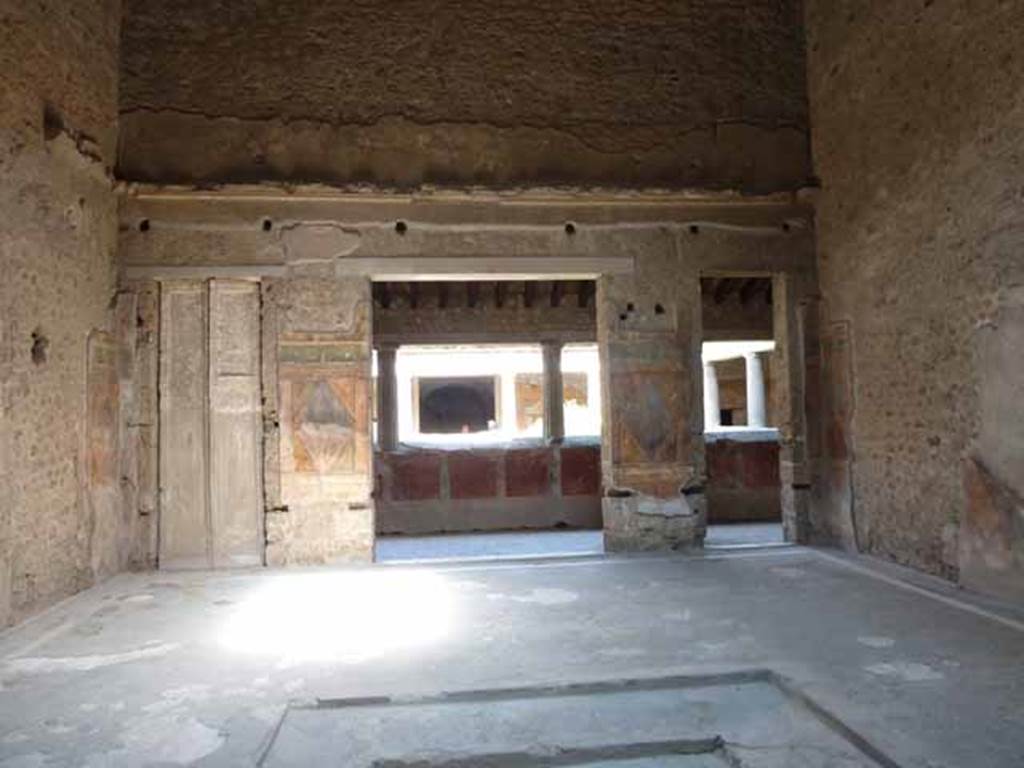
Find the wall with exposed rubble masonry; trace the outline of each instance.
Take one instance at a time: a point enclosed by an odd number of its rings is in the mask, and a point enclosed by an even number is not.
[[[1024,58],[1020,51],[1024,20],[1019,3],[989,0],[968,5],[954,2],[899,3],[814,0],[805,4],[815,167],[823,185],[817,205],[818,255],[823,303],[822,344],[823,390],[809,407],[824,406],[822,481],[817,484],[814,522],[820,540],[841,543],[986,590],[1024,597],[1024,197]]]
[[[20,619],[127,566],[140,564],[140,531],[130,478],[125,480],[119,447],[128,440],[128,414],[119,404],[130,388],[134,354],[120,343],[124,328],[134,344],[135,322],[131,309],[116,299],[115,266],[117,207],[111,173],[116,145],[120,0],[88,0],[78,3],[7,3],[0,19],[0,363],[0,627]]]

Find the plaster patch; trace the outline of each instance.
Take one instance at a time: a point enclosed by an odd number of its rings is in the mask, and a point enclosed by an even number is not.
[[[777,574],[786,578],[801,578],[806,575],[806,571],[800,568],[788,566],[777,566],[770,569],[773,573]]]
[[[352,254],[360,246],[361,236],[359,231],[330,222],[321,223],[289,223],[281,228],[281,238],[287,261],[293,265],[323,263]]]
[[[149,602],[155,599],[154,594],[144,593],[137,594],[127,595],[121,597],[120,600],[124,602],[139,603]]]
[[[672,621],[689,621],[692,615],[690,609],[686,609],[681,612],[677,611],[671,611],[663,614],[664,619]]]
[[[894,644],[894,640],[891,638],[880,636],[858,636],[857,641],[863,645],[874,648],[891,648]]]
[[[607,649],[603,649],[598,652],[599,655],[604,656],[620,658],[624,658],[642,656],[647,654],[646,650],[639,648],[609,648]]]
[[[894,678],[907,682],[918,682],[940,680],[945,677],[942,673],[924,664],[913,662],[896,661],[874,664],[863,668],[872,674],[885,677]]]
[[[71,657],[27,657],[5,661],[4,668],[9,672],[17,674],[42,674],[56,672],[81,672],[133,661],[158,657],[166,655],[180,647],[180,643],[164,643],[116,654],[105,654]]]
[[[222,748],[226,737],[220,732],[203,724],[196,719],[171,716],[163,716],[153,718],[140,718],[129,726],[123,734],[124,748],[110,752],[91,755],[86,764],[90,768],[110,768],[123,765],[160,764],[190,765]]]
[[[30,753],[14,756],[0,761],[0,768],[40,768],[48,763],[48,757],[41,753]]]
[[[524,595],[489,594],[487,598],[493,600],[508,599],[516,602],[548,605],[555,605],[575,602],[578,598],[578,594],[567,590],[555,588],[537,588]]]
[[[204,701],[210,697],[210,685],[196,684],[166,690],[161,693],[161,700],[142,707],[144,711],[153,713],[172,710],[188,702]]]

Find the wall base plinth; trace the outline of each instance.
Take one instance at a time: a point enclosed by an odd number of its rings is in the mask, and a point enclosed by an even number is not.
[[[706,529],[706,502],[703,494],[690,494],[670,499],[662,499],[640,495],[625,497],[607,497],[602,500],[605,550],[611,552],[678,550],[703,546]]]

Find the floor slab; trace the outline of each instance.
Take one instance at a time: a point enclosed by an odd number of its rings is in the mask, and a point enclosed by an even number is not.
[[[500,559],[595,555],[604,553],[603,532],[598,530],[499,532],[416,536],[378,536],[376,554],[378,562],[412,562],[430,560]]]
[[[283,768],[316,764],[319,755],[332,754],[339,764],[356,768],[487,768],[531,768],[632,764],[772,768],[817,764],[869,768],[887,765],[861,737],[855,741],[789,691],[769,670],[713,676],[633,679],[574,686],[498,689],[435,696],[413,701],[328,700],[289,708],[261,764]]]
[[[753,669],[769,670],[901,766],[995,768],[1018,764],[1024,745],[1024,623],[931,582],[908,584],[865,561],[855,567],[831,555],[796,547],[697,555],[613,557],[227,572],[123,574],[0,636],[0,766],[255,765],[295,706],[350,698],[395,701],[462,691],[591,684],[612,680],[736,673]],[[390,744],[388,730],[366,737]]]

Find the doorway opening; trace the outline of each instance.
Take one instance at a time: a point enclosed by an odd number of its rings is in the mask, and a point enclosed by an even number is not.
[[[704,407],[704,432],[707,472],[708,531],[705,542],[708,547],[766,546],[784,543],[779,465],[779,416],[771,393],[781,380],[781,367],[774,336],[772,282],[771,276],[704,276],[701,281],[702,315],[704,333],[702,348]]]
[[[451,558],[540,557],[603,552],[600,486],[601,399],[593,281],[429,281],[374,283],[374,467],[378,561]]]

